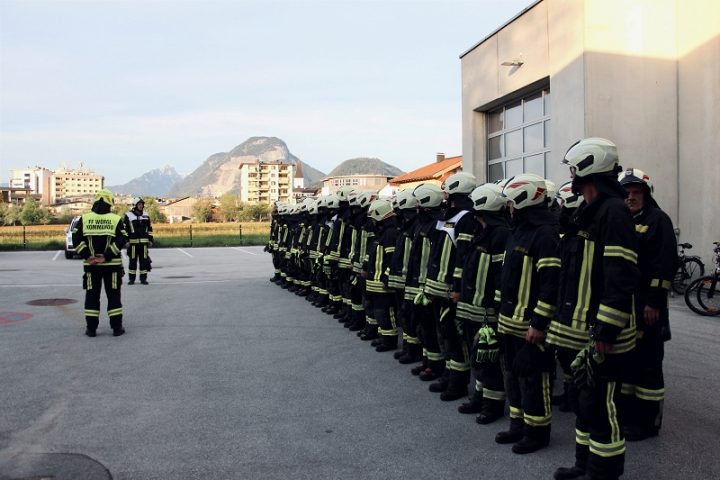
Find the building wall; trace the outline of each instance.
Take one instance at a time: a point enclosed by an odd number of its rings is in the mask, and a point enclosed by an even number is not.
[[[560,163],[568,147],[581,138],[591,136],[607,137],[617,144],[621,166],[644,169],[654,181],[656,198],[680,230],[680,240],[698,243],[704,254],[720,236],[713,208],[720,203],[720,172],[717,153],[720,149],[720,47],[720,2],[712,0],[542,0],[462,57],[462,97],[464,170],[473,172],[480,182],[487,177],[485,110],[522,92],[528,85],[548,83],[550,90],[551,161],[546,165],[546,176],[559,185],[569,180],[567,169]],[[525,62],[519,67],[500,66],[502,62],[516,59]]]
[[[388,184],[388,181],[391,177],[373,175],[350,175],[346,176],[340,176],[327,178],[323,182],[322,195],[333,194],[343,186],[350,186],[357,190],[362,190],[378,192]]]
[[[241,175],[241,191],[240,198],[242,202],[257,203],[272,203],[277,201],[286,202],[294,202],[294,197],[292,188],[294,181],[294,166],[290,164],[278,163],[248,163],[240,165]]]
[[[10,187],[21,188],[30,188],[34,194],[39,195],[43,204],[48,205],[52,203],[52,194],[53,189],[52,178],[53,172],[45,168],[39,167],[24,169],[15,169],[11,170],[10,183]]]
[[[57,199],[79,196],[93,195],[104,187],[104,177],[95,175],[94,172],[81,170],[57,170],[52,176],[52,183],[53,187],[52,196],[52,203],[57,203]]]

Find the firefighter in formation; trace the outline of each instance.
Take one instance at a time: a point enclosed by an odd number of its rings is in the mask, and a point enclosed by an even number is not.
[[[277,204],[272,216],[271,239],[268,245],[276,274],[269,280],[309,301],[380,352],[392,351],[399,364],[416,364],[410,371],[445,401],[466,400],[457,407],[460,413],[476,415],[476,423],[488,425],[508,415],[508,428],[496,434],[496,443],[509,445],[515,454],[530,454],[551,443],[552,403],[575,415],[575,463],[556,469],[555,479],[617,479],[623,474],[626,440],[635,441],[658,435],[662,420],[664,389],[662,366],[665,343],[670,337],[667,303],[668,289],[676,264],[676,243],[671,221],[654,200],[650,177],[639,169],[622,170],[614,143],[600,138],[587,138],[570,147],[564,159],[571,180],[556,190],[555,184],[534,174],[523,174],[495,183],[477,184],[475,176],[462,172],[449,176],[440,187],[429,182],[400,192],[392,199],[378,199],[375,194],[344,187],[332,194],[294,204]],[[559,394],[553,399],[552,392],[557,370],[561,372]]]

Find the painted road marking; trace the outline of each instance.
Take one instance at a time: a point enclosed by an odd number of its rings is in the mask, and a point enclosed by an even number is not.
[[[55,283],[51,284],[24,284],[20,285],[14,284],[0,284],[0,288],[37,288],[60,287],[79,289],[78,284],[70,285],[65,285]],[[159,285],[157,284],[166,285],[191,284],[220,283],[238,281],[235,279],[220,279],[218,280],[203,280],[179,282],[163,282],[153,281],[152,284]],[[127,287],[131,289],[135,287]]]
[[[28,313],[18,312],[0,312],[0,324],[10,324],[30,319],[32,315]]]
[[[61,250],[59,250],[59,252],[58,250],[52,259],[52,261],[55,261],[61,253],[65,253]]]
[[[176,249],[189,257],[193,258],[193,255],[190,254],[184,250],[180,248],[178,248]]]
[[[255,253],[253,253],[237,247],[230,247],[234,250],[244,253],[252,255],[258,255]]]

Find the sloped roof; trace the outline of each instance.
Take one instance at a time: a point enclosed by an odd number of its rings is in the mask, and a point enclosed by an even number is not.
[[[434,162],[412,171],[388,180],[390,184],[398,184],[414,182],[425,180],[436,179],[440,177],[447,172],[462,166],[463,158],[462,156],[458,156],[454,157],[451,157],[439,162]]]

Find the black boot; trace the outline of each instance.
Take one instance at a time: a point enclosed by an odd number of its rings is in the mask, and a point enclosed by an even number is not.
[[[129,274],[128,279],[128,285],[132,285],[135,283],[136,275],[137,274]]]
[[[589,447],[585,445],[576,444],[575,463],[572,467],[559,467],[554,473],[553,478],[557,480],[568,480],[584,478],[586,473],[587,463],[589,452]]]
[[[480,413],[482,409],[483,403],[483,399],[482,392],[478,392],[476,389],[471,396],[468,401],[458,406],[458,412],[462,414],[473,414]]]
[[[380,337],[381,343],[374,348],[378,352],[382,352],[391,351],[397,349],[398,339],[396,335],[384,335]]]
[[[399,351],[394,352],[393,357],[395,360],[399,360],[400,358],[406,354],[408,346],[407,342],[403,341],[402,347]]]
[[[140,276],[140,280],[141,284],[146,285],[148,284],[147,278],[147,274],[141,274]]]
[[[523,438],[523,428],[524,422],[522,418],[510,418],[510,426],[509,430],[500,432],[496,435],[495,439],[496,443],[501,444],[506,444],[515,443],[519,441]]]
[[[360,339],[364,341],[368,341],[377,339],[379,335],[377,329],[377,325],[366,325],[366,328],[364,332],[360,337]]]
[[[398,358],[399,363],[403,364],[407,364],[414,363],[418,361],[422,360],[422,346],[419,344],[408,344],[405,354]]]
[[[94,329],[86,328],[85,333],[86,336],[91,337],[96,337],[96,330]]]
[[[122,335],[125,334],[125,329],[122,327],[118,327],[120,328],[114,328],[113,331],[113,336],[117,337]]]
[[[485,398],[483,401],[482,409],[476,418],[476,422],[483,425],[492,423],[498,419],[503,417],[505,404],[504,400],[492,400]]]
[[[380,335],[377,336],[377,337],[372,340],[370,344],[372,347],[376,347],[382,344],[382,339]]]
[[[517,454],[526,454],[535,452],[549,445],[550,435],[550,426],[536,427],[532,427],[526,424],[524,428],[523,438],[512,447],[512,451]]]
[[[429,392],[439,393],[444,392],[448,389],[449,383],[449,373],[447,369],[446,369],[441,376],[437,381],[429,385]]]
[[[427,367],[427,363],[425,359],[422,359],[422,363],[418,365],[417,365],[410,370],[411,375],[415,376],[419,376],[421,373],[425,371]]]
[[[443,401],[454,401],[467,396],[468,394],[468,384],[470,377],[470,371],[464,371],[450,370],[448,378],[448,388],[441,394],[440,399]]]

